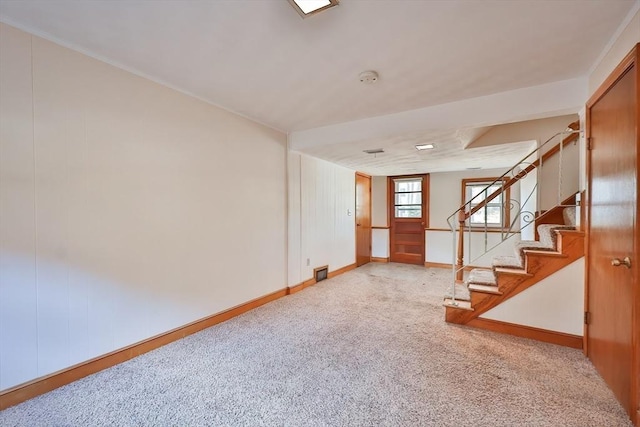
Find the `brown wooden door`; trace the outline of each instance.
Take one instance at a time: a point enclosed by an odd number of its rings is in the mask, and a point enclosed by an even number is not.
[[[638,121],[638,105],[637,66],[631,62],[624,72],[624,66],[617,71],[618,79],[608,83],[609,88],[598,91],[587,105],[587,130],[591,148],[588,153],[589,169],[587,272],[587,303],[590,319],[586,330],[587,342],[587,354],[602,377],[637,424],[639,368],[638,350],[639,340],[637,327],[634,327],[634,310],[640,309],[637,273],[634,244],[637,240],[637,180],[638,136],[636,128]],[[632,268],[628,268],[623,264],[626,256],[631,260]],[[619,260],[623,262],[616,266]]]
[[[370,262],[371,258],[371,177],[358,173],[356,175],[356,265],[360,266]]]
[[[428,202],[429,175],[415,175],[409,176],[388,177],[388,182],[390,230],[390,261],[394,262],[423,265],[425,261],[425,228],[428,224]]]

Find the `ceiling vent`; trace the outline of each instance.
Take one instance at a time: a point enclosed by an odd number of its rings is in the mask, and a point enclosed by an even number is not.
[[[375,154],[384,153],[384,150],[381,148],[377,148],[379,149],[370,149],[364,150],[362,151],[368,154]]]

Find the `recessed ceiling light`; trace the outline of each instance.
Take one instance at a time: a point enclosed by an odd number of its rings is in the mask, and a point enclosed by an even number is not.
[[[338,5],[339,0],[288,0],[289,2],[303,18],[307,17],[324,10],[332,7]]]
[[[434,144],[421,144],[419,145],[415,145],[415,148],[418,150],[424,150],[433,149],[435,148]]]

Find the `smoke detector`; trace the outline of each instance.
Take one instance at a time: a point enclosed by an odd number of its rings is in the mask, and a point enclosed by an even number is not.
[[[359,74],[359,81],[365,84],[371,84],[376,83],[379,77],[378,73],[375,71],[369,70],[371,71],[363,71],[363,72]]]

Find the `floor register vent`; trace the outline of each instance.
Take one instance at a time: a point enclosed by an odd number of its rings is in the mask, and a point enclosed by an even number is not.
[[[328,278],[328,266],[322,266],[324,267],[319,267],[314,269],[314,277],[316,282],[318,282],[324,280]]]

